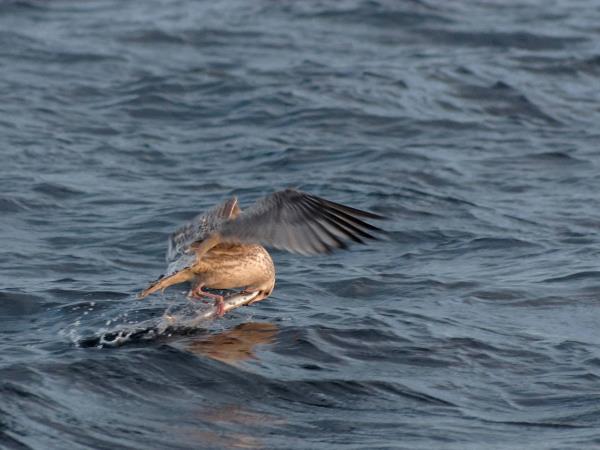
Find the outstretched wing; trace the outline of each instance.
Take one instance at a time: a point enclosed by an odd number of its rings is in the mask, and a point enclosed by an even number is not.
[[[236,218],[221,223],[218,232],[218,241],[227,242],[256,243],[306,255],[328,253],[338,248],[346,248],[348,240],[364,244],[364,239],[377,239],[374,234],[383,230],[366,222],[361,218],[384,219],[382,216],[343,205],[293,189],[285,189],[263,198]]]
[[[197,216],[193,220],[179,228],[169,236],[166,257],[168,267],[165,275],[169,275],[175,273],[188,267],[194,263],[196,259],[194,252],[189,252],[191,244],[195,242],[201,242],[209,235],[219,229],[224,222],[238,215],[240,211],[238,204],[237,199],[234,197]]]

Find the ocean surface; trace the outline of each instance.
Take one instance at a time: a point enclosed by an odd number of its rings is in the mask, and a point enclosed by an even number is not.
[[[600,9],[597,1],[294,1],[92,0],[88,1],[2,1],[0,11],[0,449],[600,449]],[[332,200],[388,216],[385,239],[327,256],[309,258],[273,251],[279,278],[272,297],[207,323],[185,325],[207,305],[186,299],[183,284],[139,302],[135,294],[164,271],[167,234],[202,210],[236,194],[244,207],[266,193],[292,186]],[[166,317],[176,317],[175,325],[164,326]]]

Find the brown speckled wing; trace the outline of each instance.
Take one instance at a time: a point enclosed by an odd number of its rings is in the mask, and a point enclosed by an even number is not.
[[[222,241],[249,243],[256,243],[305,255],[328,253],[339,248],[345,248],[349,241],[361,243],[368,239],[377,239],[376,234],[383,230],[361,219],[385,219],[382,216],[343,205],[293,189],[285,189],[263,198],[236,218],[222,223],[218,231]]]
[[[182,226],[169,236],[166,256],[166,260],[168,265],[166,275],[170,275],[186,268],[195,262],[196,258],[195,254],[189,252],[191,243],[200,242],[212,233],[219,229],[223,223],[232,217],[235,217],[240,211],[238,207],[236,198],[232,198],[195,217],[192,221]]]

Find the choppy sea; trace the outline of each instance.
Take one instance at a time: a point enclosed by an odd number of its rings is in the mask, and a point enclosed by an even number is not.
[[[0,449],[573,449],[600,448],[600,9],[596,1],[322,1],[172,0],[8,1],[0,2]],[[167,234],[202,210],[236,194],[244,207],[266,193],[295,186],[322,197],[389,216],[386,239],[329,256],[309,258],[273,251],[279,277],[271,298],[199,326],[160,327],[165,315],[193,316],[204,305],[187,300],[182,286],[139,302],[134,295],[163,271]],[[156,332],[130,335],[121,346],[102,345],[104,337],[149,326]]]

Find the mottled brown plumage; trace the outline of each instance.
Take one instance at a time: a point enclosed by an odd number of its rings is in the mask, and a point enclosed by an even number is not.
[[[272,260],[264,245],[306,255],[328,253],[338,248],[346,248],[348,240],[363,243],[365,239],[376,239],[372,233],[382,231],[360,218],[382,219],[382,216],[335,203],[297,190],[288,189],[266,196],[242,213],[235,198],[228,200],[195,219],[178,230],[170,236],[167,257],[168,266],[166,274],[139,294],[140,299],[171,285],[188,281],[192,283],[191,297],[214,297],[221,306],[223,297],[203,291],[203,287],[218,289],[244,288],[246,292],[260,292],[255,301],[262,300],[271,294],[275,283],[275,272]]]

